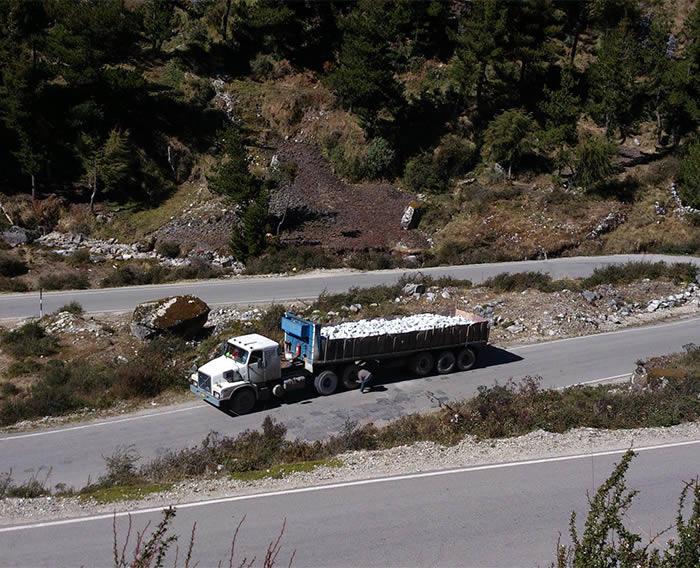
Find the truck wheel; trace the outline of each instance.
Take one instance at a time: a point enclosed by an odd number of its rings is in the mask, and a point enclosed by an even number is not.
[[[456,362],[458,369],[462,371],[466,371],[470,369],[475,365],[476,361],[476,354],[474,350],[470,348],[464,348],[458,352]]]
[[[456,358],[454,354],[450,351],[443,351],[438,355],[436,363],[436,369],[439,374],[447,374],[453,371],[455,367]]]
[[[413,372],[418,376],[423,377],[428,375],[432,371],[434,360],[434,358],[432,354],[428,352],[419,353],[414,357],[412,367]]]
[[[250,388],[241,388],[233,393],[232,397],[229,404],[229,409],[235,414],[240,415],[249,413],[254,409],[257,399],[255,392]]]
[[[324,396],[333,394],[337,390],[338,384],[338,376],[333,371],[327,370],[321,372],[314,380],[314,385],[315,389],[319,394]]]
[[[344,387],[349,390],[353,390],[359,388],[360,384],[357,375],[359,368],[356,364],[349,364],[343,369],[342,376],[341,380]]]

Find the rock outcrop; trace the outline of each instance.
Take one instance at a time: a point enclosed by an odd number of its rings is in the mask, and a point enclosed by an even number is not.
[[[210,310],[209,306],[199,298],[189,295],[163,298],[155,301],[139,304],[134,311],[131,323],[131,334],[142,340],[154,337],[158,335],[171,333],[190,338],[200,332],[206,323]]]

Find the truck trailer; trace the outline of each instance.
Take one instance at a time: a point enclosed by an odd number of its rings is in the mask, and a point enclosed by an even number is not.
[[[320,395],[331,395],[341,387],[355,390],[359,385],[357,374],[363,363],[370,362],[374,365],[403,367],[420,377],[434,373],[441,374],[469,370],[475,365],[479,349],[488,343],[489,325],[486,319],[457,310],[454,316],[423,314],[387,319],[382,318],[347,322],[334,325],[323,325],[286,312],[281,321],[281,329],[284,333],[284,345],[258,334],[250,334],[231,338],[221,345],[218,356],[202,366],[190,376],[190,389],[194,394],[212,404],[237,414],[252,412],[258,402],[274,397],[283,398],[288,392],[311,387]]]

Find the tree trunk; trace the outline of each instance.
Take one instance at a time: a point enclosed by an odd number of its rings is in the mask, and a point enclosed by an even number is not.
[[[509,161],[508,166],[507,179],[510,180],[512,179],[512,161]]]
[[[479,74],[477,78],[476,91],[476,102],[477,112],[481,111],[481,103],[485,81],[486,69],[486,62],[481,62],[479,70]]]
[[[35,176],[32,172],[32,174],[30,174],[31,182],[31,190],[32,200],[35,201],[36,199],[36,191]]]
[[[222,18],[222,30],[221,30],[224,41],[227,41],[228,35],[228,23],[230,15],[232,3],[232,0],[226,0],[226,5],[223,17]]]
[[[90,210],[93,215],[95,214],[94,206],[94,202],[96,197],[97,191],[97,168],[96,163],[93,171],[91,192],[90,201]]]

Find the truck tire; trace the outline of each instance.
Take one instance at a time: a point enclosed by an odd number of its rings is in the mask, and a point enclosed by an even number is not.
[[[457,367],[460,371],[466,371],[470,369],[475,365],[476,361],[476,354],[474,350],[470,348],[464,348],[458,352],[456,361]]]
[[[412,370],[417,376],[422,377],[427,376],[433,370],[434,358],[430,352],[421,352],[414,356],[411,367]]]
[[[338,387],[338,377],[335,372],[328,370],[324,370],[319,375],[314,378],[314,386],[318,394],[325,396],[335,393]]]
[[[359,369],[358,365],[352,364],[348,364],[343,370],[341,378],[342,383],[345,388],[349,390],[353,390],[359,388],[360,384],[357,375]]]
[[[439,353],[436,362],[436,369],[439,374],[446,374],[450,373],[454,370],[456,361],[455,355],[450,351],[444,351]]]
[[[229,410],[237,415],[249,414],[255,407],[257,400],[256,394],[252,388],[241,388],[233,393],[229,403]]]

